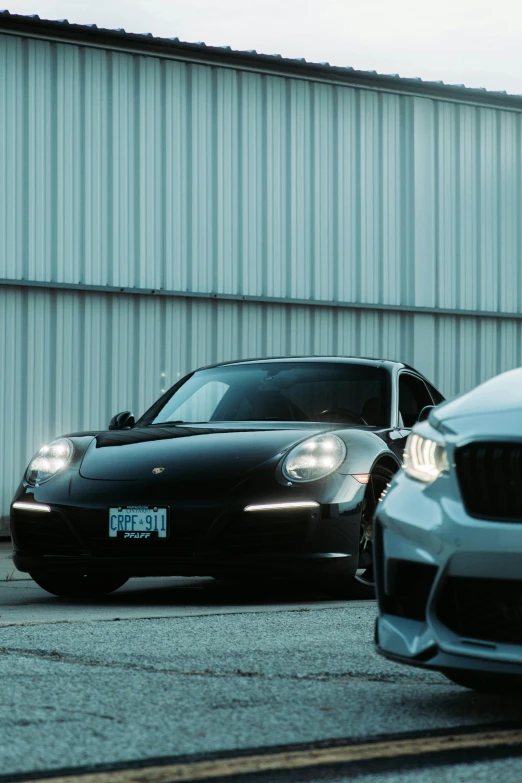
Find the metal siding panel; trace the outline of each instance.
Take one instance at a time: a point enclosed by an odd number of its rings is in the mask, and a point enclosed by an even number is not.
[[[332,309],[326,308],[323,310],[316,309],[310,314],[312,337],[312,353],[319,355],[329,355],[335,352],[333,346],[333,336],[334,314]]]
[[[404,97],[401,102],[401,209],[400,213],[401,229],[401,253],[402,257],[401,272],[401,302],[408,302],[413,303],[415,299],[415,239],[416,235],[415,218],[415,170],[414,166],[415,132],[415,104],[414,99]]]
[[[413,353],[412,345],[414,337],[414,333],[413,322],[414,316],[394,313],[395,314],[385,314],[382,324],[382,356],[403,361],[407,361],[404,357],[408,356],[411,357]]]
[[[10,498],[21,478],[20,473],[23,468],[20,461],[20,452],[24,461],[26,451],[25,418],[19,414],[24,410],[27,399],[27,381],[24,377],[25,367],[18,352],[20,339],[19,335],[24,335],[25,315],[22,305],[22,296],[6,296],[6,289],[0,289],[0,334],[4,337],[0,342],[0,372],[2,379],[0,386],[0,411],[2,411],[2,438],[0,444],[0,456],[2,468],[2,480],[0,484],[0,519],[8,514]]]
[[[188,290],[188,203],[189,199],[188,182],[188,163],[190,144],[190,137],[186,130],[188,114],[189,92],[188,66],[182,63],[176,69],[164,64],[165,93],[163,97],[165,109],[164,148],[164,171],[165,187],[163,211],[164,219],[163,230],[165,253],[165,266],[164,285],[167,290]]]
[[[522,324],[514,320],[499,322],[497,332],[497,372],[503,372],[519,366],[521,362],[520,335],[522,328]]]
[[[189,304],[187,316],[187,335],[186,356],[191,369],[208,364],[216,354],[216,304],[198,300],[194,300]]]
[[[189,191],[187,195],[190,201],[191,212],[188,261],[189,265],[189,291],[213,291],[213,281],[214,257],[212,210],[213,201],[212,182],[212,157],[213,153],[211,132],[212,114],[212,70],[204,66],[190,65],[188,70],[191,94],[191,110],[189,114],[189,127],[187,131],[191,136],[191,152],[189,160]]]
[[[266,96],[265,77],[252,74],[242,74],[241,106],[242,136],[242,159],[243,187],[242,192],[243,212],[242,240],[243,238],[242,269],[241,276],[242,280],[241,293],[252,296],[266,291],[264,268],[266,261],[265,239],[266,233],[266,208],[267,200],[265,171],[266,167]]]
[[[336,329],[336,347],[338,355],[360,355],[360,325],[361,313],[357,311],[343,310],[338,310]]]
[[[478,322],[478,340],[477,351],[478,355],[477,368],[477,383],[481,383],[498,373],[498,337],[499,325],[495,320],[484,320]]]
[[[461,360],[461,353],[465,356],[465,351],[460,348],[460,328],[461,319],[451,318],[438,318],[438,327],[436,335],[436,342],[434,348],[434,359],[435,365],[433,378],[438,380],[442,392],[448,397],[452,397],[456,395],[459,388],[465,389],[459,383],[459,376]]]
[[[477,217],[479,234],[479,245],[480,249],[478,275],[480,282],[478,309],[496,310],[498,306],[498,273],[499,269],[498,244],[499,229],[498,222],[498,205],[499,201],[498,182],[498,154],[499,144],[497,123],[499,114],[494,112],[478,109],[480,129],[479,166],[480,173],[479,208]]]
[[[54,140],[52,136],[51,114],[54,101],[53,89],[54,83],[52,72],[53,65],[50,45],[39,41],[26,42],[26,65],[28,74],[26,87],[28,144],[25,162],[28,167],[27,198],[26,212],[28,224],[28,239],[26,267],[28,279],[51,280],[54,254],[51,242],[52,235],[51,229],[54,216],[51,212],[55,171],[52,166],[54,151]]]
[[[411,362],[413,366],[429,378],[435,377],[435,358],[433,348],[435,344],[436,322],[436,317],[431,315],[413,315],[411,324],[414,336],[413,345],[413,356]]]
[[[414,104],[415,137],[414,142],[414,196],[415,210],[414,215],[415,249],[414,284],[415,295],[413,303],[418,306],[435,307],[435,271],[436,267],[435,250],[435,232],[434,173],[435,153],[434,140],[435,118],[433,101],[416,98]]]
[[[289,294],[288,263],[288,248],[290,225],[288,218],[291,188],[288,150],[291,138],[288,119],[289,107],[287,100],[287,82],[281,79],[265,76],[266,102],[266,158],[264,165],[266,180],[266,233],[264,246],[265,254],[264,261],[266,278],[264,282],[264,293],[271,297],[285,297]],[[241,190],[238,190],[238,203],[241,199]]]
[[[108,189],[108,162],[107,133],[109,100],[107,70],[109,56],[107,52],[86,48],[83,55],[84,75],[84,84],[83,132],[85,133],[83,154],[84,160],[84,224],[83,233],[84,267],[81,280],[87,284],[106,284],[110,267],[108,249],[108,208],[112,195]]]
[[[263,109],[266,101],[265,96],[264,77],[259,75],[242,73],[239,77],[241,85],[239,109],[239,120],[241,131],[240,164],[241,170],[240,190],[242,203],[241,210],[242,220],[240,265],[241,293],[248,295],[264,294],[263,277],[263,266],[265,262],[262,252],[263,235],[266,230],[264,217],[266,200],[263,172],[266,165],[266,156],[264,127],[266,122]]]
[[[217,311],[216,326],[217,333],[216,346],[216,361],[220,362],[228,360],[233,357],[240,356],[239,337],[239,315],[238,308],[230,305],[230,303],[223,303],[224,306],[220,306]]]
[[[358,353],[363,356],[372,357],[377,357],[382,356],[382,347],[383,313],[375,311],[362,311],[360,319],[360,327],[359,348]]]
[[[466,317],[461,319],[458,325],[457,344],[459,353],[456,371],[456,387],[458,391],[471,389],[479,383],[480,376],[479,367],[481,346],[480,343],[480,320]]]
[[[242,357],[254,357],[266,355],[266,307],[261,304],[248,304],[250,305],[238,308],[238,351],[237,356]]]
[[[338,266],[334,296],[336,301],[357,301],[357,292],[360,263],[360,195],[358,179],[360,166],[359,147],[360,124],[359,119],[359,102],[360,94],[354,90],[335,88],[337,101],[337,144],[335,151],[337,170],[337,202],[334,206],[337,216],[337,262]]]
[[[521,223],[522,207],[520,200],[520,117],[506,113],[499,113],[499,157],[498,161],[499,195],[497,206],[498,233],[496,239],[497,249],[497,261],[499,268],[499,300],[497,304],[499,311],[519,311],[519,300],[518,293],[521,277],[521,269],[519,264],[513,264],[514,259],[520,258],[520,248],[518,241]]]
[[[190,343],[190,336],[186,328],[190,304],[190,300],[176,300],[170,299],[165,301],[163,316],[165,320],[161,325],[164,336],[164,348],[162,360],[159,367],[160,385],[160,393],[182,377],[193,368],[189,365],[188,347]]]
[[[163,287],[163,273],[164,261],[162,235],[163,229],[162,203],[164,200],[162,162],[164,155],[162,129],[164,123],[163,84],[162,77],[164,62],[154,58],[139,58],[138,62],[137,85],[139,128],[139,163],[140,181],[138,215],[139,213],[139,258],[137,287],[155,289]]]
[[[136,149],[139,126],[136,120],[136,69],[134,60],[122,54],[111,53],[111,71],[112,101],[109,109],[110,123],[107,142],[110,150],[110,177],[112,185],[111,213],[112,231],[109,254],[109,266],[106,272],[107,279],[113,285],[133,287],[136,275],[136,270],[139,259],[136,240],[139,224],[137,205],[134,194],[140,189],[139,170]]]
[[[337,178],[334,174],[333,143],[334,105],[334,88],[328,86],[311,84],[313,154],[311,175],[313,179],[311,190],[312,201],[310,226],[311,234],[310,244],[311,252],[311,284],[312,298],[330,301],[334,298],[334,267],[335,261],[333,239],[333,218],[335,211],[334,207],[337,195],[332,191]]]
[[[436,303],[438,307],[451,309],[459,306],[458,297],[458,273],[459,267],[458,234],[460,218],[459,213],[458,175],[459,171],[457,130],[458,115],[452,106],[437,104],[435,118],[436,122],[435,199],[435,258],[437,274],[436,279]]]
[[[80,141],[81,111],[81,92],[77,89],[80,71],[80,54],[77,48],[70,51],[62,47],[56,47],[55,56],[56,90],[54,130],[56,173],[53,196],[55,200],[52,218],[54,222],[55,242],[53,279],[69,283],[78,283],[82,278],[80,233],[77,228],[82,218],[83,201],[81,190],[81,182],[75,162],[82,153]]]
[[[25,274],[25,258],[24,247],[27,237],[24,221],[23,198],[27,176],[27,165],[22,154],[22,150],[26,143],[27,129],[24,114],[24,106],[19,97],[24,94],[25,83],[24,74],[24,46],[22,40],[6,36],[0,36],[0,126],[3,130],[0,134],[0,208],[0,276],[15,278]]]
[[[400,269],[401,263],[401,240],[400,229],[401,225],[400,204],[401,168],[402,164],[400,139],[401,139],[400,115],[402,99],[396,96],[383,95],[381,99],[382,151],[382,227],[380,255],[381,259],[382,293],[381,301],[385,304],[400,304],[402,289]]]
[[[291,233],[290,256],[287,261],[290,267],[290,285],[287,297],[305,299],[312,298],[311,283],[312,261],[311,230],[311,173],[313,169],[313,156],[311,140],[310,103],[310,84],[306,82],[290,82],[290,107],[291,113],[290,132],[291,136],[290,147],[290,176],[291,180],[290,191],[291,206],[290,213],[290,229]]]
[[[459,185],[458,200],[458,268],[459,272],[458,287],[458,307],[467,310],[474,311],[478,309],[479,303],[478,289],[480,282],[480,255],[481,251],[479,239],[480,169],[478,163],[480,156],[480,119],[475,108],[461,106],[456,108],[458,116],[458,135],[459,165],[456,173]]]
[[[380,212],[381,185],[379,177],[379,95],[372,93],[361,96],[360,129],[359,142],[360,148],[359,152],[361,160],[359,176],[361,209],[360,216],[360,235],[361,239],[360,258],[355,261],[360,264],[359,287],[357,301],[364,302],[380,302],[380,272],[378,254],[379,243],[378,236],[381,229]]]
[[[218,73],[216,103],[217,121],[216,136],[216,165],[215,192],[216,206],[216,238],[217,290],[235,294],[240,293],[240,279],[242,256],[238,240],[239,233],[238,218],[241,208],[239,195],[242,191],[242,184],[239,174],[237,155],[240,133],[237,119],[238,91],[238,74],[232,70]]]

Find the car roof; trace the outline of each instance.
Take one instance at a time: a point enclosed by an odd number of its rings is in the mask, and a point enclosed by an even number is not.
[[[288,356],[264,357],[246,359],[237,359],[206,366],[198,369],[209,369],[226,366],[248,364],[260,364],[268,362],[272,363],[294,361],[317,363],[326,361],[351,364],[355,364],[379,367],[385,365],[393,365],[397,367],[411,370],[418,373],[414,368],[402,362],[388,359],[380,359],[372,357],[361,357],[330,355],[312,356],[308,355],[298,356]]]

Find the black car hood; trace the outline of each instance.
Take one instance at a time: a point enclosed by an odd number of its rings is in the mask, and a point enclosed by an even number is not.
[[[87,479],[127,481],[143,480],[190,481],[206,478],[210,479],[240,477],[308,436],[332,428],[317,426],[313,428],[301,424],[297,426],[276,427],[268,429],[255,427],[246,429],[202,426],[153,426],[100,433],[90,444],[83,458],[80,468],[81,475]],[[157,468],[164,468],[158,473],[152,473]]]

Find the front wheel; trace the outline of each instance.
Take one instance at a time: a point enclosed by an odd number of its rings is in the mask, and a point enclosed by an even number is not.
[[[349,598],[369,599],[375,597],[374,567],[373,554],[373,521],[379,500],[392,478],[394,472],[383,466],[376,466],[370,475],[363,501],[361,513],[361,522],[358,559],[358,567],[354,577],[333,584],[327,588],[327,592],[338,598]]]
[[[128,581],[128,577],[123,575],[106,573],[76,574],[52,574],[36,571],[29,574],[34,581],[43,589],[56,596],[66,598],[95,598],[104,596],[116,590]]]

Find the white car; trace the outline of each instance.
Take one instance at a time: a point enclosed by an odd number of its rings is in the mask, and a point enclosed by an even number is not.
[[[522,368],[499,375],[472,391],[430,410],[429,416],[415,426],[407,441],[403,469],[395,475],[377,507],[374,524],[374,548],[379,615],[376,627],[377,651],[396,661],[440,671],[455,683],[478,690],[501,690],[522,681]]]

